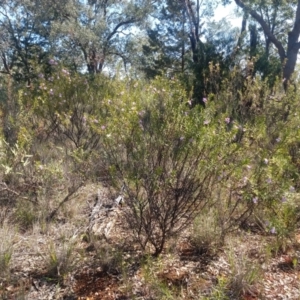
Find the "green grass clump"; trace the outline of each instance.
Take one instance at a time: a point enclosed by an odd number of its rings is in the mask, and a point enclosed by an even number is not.
[[[8,276],[10,271],[9,268],[11,263],[12,257],[14,250],[14,245],[15,233],[7,223],[4,223],[0,229],[0,277],[4,280],[5,276]]]
[[[59,282],[63,282],[63,281],[69,273],[75,269],[79,261],[78,254],[76,250],[76,243],[72,238],[69,240],[65,240],[61,242],[57,243],[50,241],[49,245],[45,254],[41,254],[45,263],[46,269],[46,276],[51,280],[55,280]]]

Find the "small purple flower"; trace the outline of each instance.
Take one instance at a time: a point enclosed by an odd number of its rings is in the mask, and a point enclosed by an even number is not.
[[[211,122],[209,120],[205,120],[203,123],[205,125],[207,125]]]
[[[102,130],[105,130],[106,128],[105,124],[104,126],[103,124],[101,127]]]
[[[284,195],[281,200],[282,203],[284,203],[288,200],[287,199]]]
[[[41,72],[40,74],[39,72],[38,77],[42,79],[43,77],[44,79],[44,76]]]
[[[252,200],[254,204],[257,204],[258,202],[258,197],[254,197]]]
[[[265,181],[269,184],[272,183],[272,179],[270,178],[269,178]]]
[[[62,69],[62,73],[66,75],[69,75],[69,73],[66,69]]]
[[[230,123],[230,118],[228,117],[226,118],[225,119],[225,123],[228,124]]]
[[[291,193],[295,192],[295,188],[292,186],[290,186],[289,190]]]
[[[277,139],[276,137],[276,141],[278,144],[281,140],[281,138],[279,136]]]
[[[207,98],[205,97],[201,100],[205,103],[207,103]]]
[[[50,59],[49,62],[50,65],[55,65],[55,60],[54,59]]]
[[[49,91],[50,95],[53,95],[54,93],[53,89],[50,89]]]
[[[183,141],[184,139],[184,137],[182,135],[180,138],[180,141]]]
[[[276,234],[276,228],[274,227],[272,227],[270,231],[272,234]]]

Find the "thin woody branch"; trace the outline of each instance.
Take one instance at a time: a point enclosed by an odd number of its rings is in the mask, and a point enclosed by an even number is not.
[[[282,44],[275,36],[272,32],[268,25],[265,21],[262,16],[258,14],[255,10],[251,9],[250,7],[245,5],[243,1],[239,0],[235,0],[236,4],[244,10],[248,12],[261,26],[264,32],[269,39],[275,46],[278,50],[279,55],[282,62],[284,62],[284,61],[286,57],[286,52]]]

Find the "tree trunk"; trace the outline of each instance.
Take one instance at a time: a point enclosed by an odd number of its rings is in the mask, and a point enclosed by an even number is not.
[[[298,54],[300,46],[299,42],[298,41],[299,34],[295,34],[291,31],[288,36],[288,42],[287,53],[286,58],[284,62],[283,73],[284,86],[287,88],[288,84],[295,69]]]
[[[189,37],[191,45],[191,48],[193,56],[193,62],[197,64],[199,60],[198,55],[198,46],[201,41],[200,42],[199,25],[200,25],[199,12],[200,7],[199,4],[199,0],[197,0],[196,10],[193,9],[193,6],[190,0],[182,0],[182,3],[186,13],[189,24],[190,30]]]
[[[89,52],[87,64],[87,66],[89,74],[97,74],[102,72],[102,71],[104,60],[103,56],[101,57],[97,54],[96,50],[92,49],[90,49]]]
[[[271,29],[267,23],[263,18],[263,16],[253,9],[245,4],[242,0],[235,0],[235,3],[245,11],[249,13],[260,25],[268,39],[277,49],[282,65],[282,73],[284,84],[284,88],[287,89],[292,75],[295,70],[296,63],[297,59],[297,55],[299,51],[300,47],[300,43],[298,41],[300,33],[300,0],[298,0],[297,7],[292,30],[288,34],[288,43],[286,51],[281,42],[277,39],[273,33],[273,29]]]
[[[12,86],[13,82],[13,79],[11,75],[7,75],[7,89],[6,100],[4,106],[3,115],[4,113],[3,120],[3,131],[6,142],[11,146],[12,146],[16,143],[17,139],[16,117],[16,104]]]

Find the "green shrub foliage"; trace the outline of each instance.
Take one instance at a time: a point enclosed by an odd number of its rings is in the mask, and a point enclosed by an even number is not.
[[[205,108],[195,105],[179,80],[161,77],[148,81],[119,78],[110,79],[104,76],[89,77],[82,75],[74,75],[56,65],[50,78],[43,77],[19,92],[18,141],[16,147],[21,156],[9,155],[5,150],[8,146],[2,142],[1,160],[5,182],[13,192],[14,177],[20,183],[30,170],[42,170],[51,168],[59,158],[43,149],[48,145],[55,146],[63,164],[69,164],[59,176],[76,177],[79,185],[85,180],[99,178],[104,174],[110,178],[112,184],[123,192],[126,201],[124,212],[128,226],[143,249],[150,248],[154,255],[160,255],[169,237],[176,235],[193,222],[194,218],[205,211],[204,207],[214,212],[216,224],[221,231],[221,241],[230,230],[247,223],[250,218],[259,223],[261,229],[284,238],[291,235],[299,219],[298,189],[299,169],[299,127],[298,123],[299,99],[295,88],[283,93],[280,83],[271,90],[258,77],[240,81],[241,73],[236,69],[214,89],[213,93],[204,98]]]
[[[144,248],[149,244],[153,246],[155,256],[162,252],[167,238],[177,234],[193,221],[195,217],[206,205],[213,205],[213,197],[214,191],[226,166],[228,174],[233,173],[235,166],[231,164],[241,146],[233,141],[238,131],[238,127],[231,128],[231,121],[226,114],[216,117],[215,105],[208,106],[204,111],[199,107],[191,108],[191,101],[177,81],[158,78],[147,85],[135,82],[126,85],[120,94],[122,101],[116,99],[111,104],[111,116],[108,120],[103,150],[106,158],[110,163],[111,175],[124,186],[128,208],[126,216],[128,223],[140,244]]]

